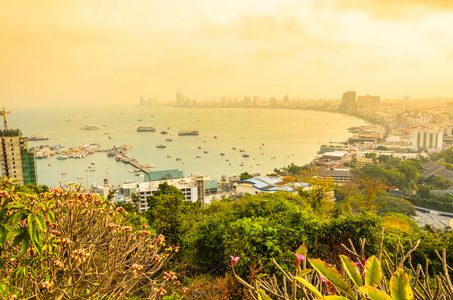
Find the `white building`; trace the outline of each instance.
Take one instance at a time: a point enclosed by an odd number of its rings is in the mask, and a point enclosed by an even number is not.
[[[412,148],[417,149],[426,149],[430,152],[438,152],[442,151],[443,139],[443,132],[442,128],[437,130],[414,130],[412,133]]]
[[[198,194],[197,187],[194,180],[190,178],[183,178],[180,179],[165,180],[168,184],[174,186],[180,190],[185,196],[185,200],[195,202],[198,200]],[[159,184],[165,181],[153,181],[151,182],[142,182],[136,184],[136,193],[140,199],[140,206],[139,210],[142,212],[149,209],[147,201],[147,197],[153,195],[154,192],[158,190]]]

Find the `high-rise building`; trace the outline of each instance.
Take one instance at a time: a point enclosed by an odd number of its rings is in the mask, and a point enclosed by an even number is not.
[[[0,131],[1,144],[0,149],[0,165],[2,177],[7,177],[12,179],[16,179],[22,184],[37,184],[37,173],[34,152],[28,151],[28,146],[27,139],[23,137],[20,130],[9,130],[8,129]]]
[[[179,106],[183,106],[187,104],[187,102],[186,98],[181,92],[177,91],[176,94],[176,105]]]
[[[354,91],[347,91],[349,92],[344,92],[343,94],[339,108],[340,111],[347,112],[356,112],[357,108],[356,97],[356,92]]]
[[[34,152],[28,150],[28,146],[27,139],[23,137],[21,131],[17,129],[12,130],[8,129],[5,115],[11,113],[4,108],[0,113],[4,120],[4,130],[0,130],[0,137],[1,141],[0,150],[0,165],[2,177],[6,177],[17,180],[22,184],[37,184],[37,175],[35,157]]]

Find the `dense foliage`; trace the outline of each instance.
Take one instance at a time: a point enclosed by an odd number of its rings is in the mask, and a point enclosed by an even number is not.
[[[453,213],[453,195],[448,193],[444,194],[428,193],[424,195],[423,194],[419,196],[418,195],[408,198],[408,199],[413,205],[438,211],[445,212]]]
[[[94,299],[98,298],[121,299],[137,296],[152,299],[167,293],[173,284],[180,284],[175,275],[163,275],[160,271],[169,257],[179,249],[166,245],[165,237],[152,235],[145,224],[138,230],[127,225],[128,220],[122,208],[115,209],[105,203],[95,195],[83,191],[76,185],[73,190],[58,187],[41,194],[31,194],[15,191],[16,186],[8,179],[2,179],[0,184],[0,296],[4,299]]]
[[[292,264],[292,252],[303,240],[320,257],[328,259],[332,253],[341,253],[340,244],[349,238],[355,240],[359,237],[366,237],[369,242],[368,246],[369,250],[375,250],[381,222],[380,218],[373,214],[348,214],[335,219],[324,218],[314,213],[307,200],[300,196],[287,193],[280,192],[272,194],[264,194],[244,197],[239,201],[223,201],[214,203],[204,211],[205,217],[198,225],[197,229],[190,238],[195,253],[193,262],[204,272],[215,272],[220,275],[227,270],[229,257],[234,254],[243,257],[237,267],[237,271],[242,274],[248,272],[248,266],[260,265],[268,269],[272,269],[271,257],[278,258],[284,261],[283,265],[288,266]]]
[[[415,216],[416,214],[415,210],[413,206],[409,201],[399,197],[391,196],[387,195],[376,198],[377,213],[380,215],[386,215],[389,213],[400,213],[409,216]]]

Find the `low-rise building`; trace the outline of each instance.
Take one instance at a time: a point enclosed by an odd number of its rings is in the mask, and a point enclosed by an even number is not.
[[[443,130],[441,129],[439,130],[414,130],[412,133],[412,147],[415,149],[425,149],[429,152],[438,152],[442,151],[443,143]]]
[[[331,178],[337,185],[341,185],[345,183],[350,182],[352,179],[352,174],[350,170],[351,169],[324,169],[319,175],[320,178],[325,178],[323,179]]]
[[[308,186],[308,184],[293,183],[294,187],[284,183],[283,179],[279,177],[266,177],[258,176],[238,182],[235,186],[236,192],[236,196],[240,196],[246,194],[250,194],[252,195],[260,193],[264,193],[282,191],[291,192],[295,191],[295,187],[301,187]]]

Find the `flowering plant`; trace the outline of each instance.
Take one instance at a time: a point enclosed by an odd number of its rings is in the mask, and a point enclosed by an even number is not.
[[[173,272],[169,283],[159,272],[169,257],[179,248],[166,246],[165,237],[161,235],[157,236],[145,230],[138,231],[126,225],[125,211],[116,210],[95,195],[85,191],[77,185],[67,188],[57,187],[39,195],[16,193],[13,182],[4,178],[0,183],[0,279],[0,298],[35,299],[71,299],[75,298],[94,299],[120,299],[127,295],[151,299],[167,293],[169,287],[179,283],[173,283],[177,279]]]

